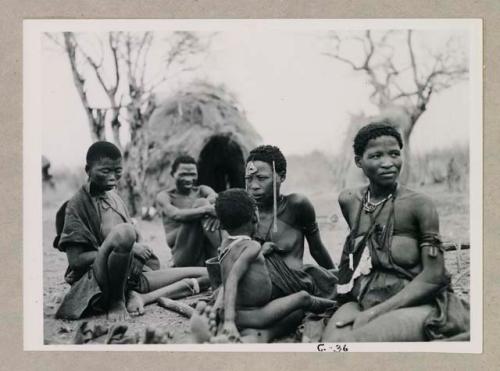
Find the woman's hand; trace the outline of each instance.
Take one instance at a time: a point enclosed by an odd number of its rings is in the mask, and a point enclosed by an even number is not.
[[[361,327],[365,325],[375,318],[376,316],[375,312],[369,309],[370,310],[363,311],[358,314],[355,319],[352,326],[353,330]]]
[[[353,329],[359,328],[367,324],[377,316],[374,310],[367,310],[361,312],[353,313],[351,318],[347,318],[337,322],[335,327],[341,328],[346,326],[351,325]]]

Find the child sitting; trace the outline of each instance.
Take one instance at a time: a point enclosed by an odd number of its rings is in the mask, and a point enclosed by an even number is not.
[[[223,286],[220,291],[218,303],[222,297],[223,316],[223,324],[216,339],[211,336],[216,334],[214,309],[200,303],[192,317],[191,327],[197,341],[220,341],[221,336],[229,341],[260,342],[268,342],[277,336],[283,335],[285,329],[289,332],[291,323],[298,324],[296,318],[302,319],[304,311],[321,312],[335,305],[335,301],[312,296],[304,290],[284,297],[277,297],[267,269],[263,250],[271,247],[266,244],[262,246],[251,238],[258,223],[258,214],[255,202],[243,189],[230,189],[219,194],[215,204],[215,209],[222,227],[229,234],[223,240],[219,249],[219,257]],[[247,331],[247,329],[274,329],[280,329],[276,331]],[[201,333],[200,328],[204,329],[205,333]],[[262,333],[269,334],[262,338]],[[242,331],[241,338],[238,330]]]

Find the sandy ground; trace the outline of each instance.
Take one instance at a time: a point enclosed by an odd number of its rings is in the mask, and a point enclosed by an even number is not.
[[[81,321],[71,321],[55,320],[54,314],[64,295],[70,287],[64,282],[63,275],[67,265],[66,255],[51,247],[55,233],[54,220],[58,206],[71,195],[72,191],[60,185],[55,191],[48,188],[44,190],[43,210],[44,294],[44,339],[46,344],[62,344],[71,342]],[[445,240],[456,242],[469,242],[468,200],[464,192],[449,192],[444,186],[438,185],[421,190],[434,197],[440,215],[441,231]],[[347,232],[347,228],[342,218],[336,202],[337,194],[333,192],[320,192],[312,195],[305,192],[315,205],[323,240],[335,262],[339,261],[342,245]],[[138,332],[142,335],[148,326],[161,330],[169,331],[172,343],[182,343],[189,342],[188,319],[154,304],[147,307],[145,315],[132,318],[128,323],[130,333]],[[458,257],[456,252],[446,252],[446,265],[453,278],[455,290],[461,296],[468,299],[469,285],[468,267],[469,263],[469,250],[463,250]],[[170,255],[169,250],[164,241],[164,236],[159,218],[152,221],[138,221],[141,232],[159,258],[163,267],[167,266]],[[89,318],[96,323],[109,324],[104,316]],[[190,305],[208,293],[182,300]],[[305,261],[311,263],[311,256],[306,252]],[[294,341],[292,336],[283,341]],[[104,342],[104,336],[95,341]]]

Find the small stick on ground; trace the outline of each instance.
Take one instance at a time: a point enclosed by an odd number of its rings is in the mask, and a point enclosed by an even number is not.
[[[170,310],[182,315],[190,319],[194,311],[194,308],[193,308],[188,305],[168,298],[162,297],[157,300],[158,305],[168,310]]]

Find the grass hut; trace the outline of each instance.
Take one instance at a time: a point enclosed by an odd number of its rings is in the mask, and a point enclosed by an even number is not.
[[[244,161],[249,151],[261,141],[260,137],[248,121],[243,110],[239,106],[235,98],[221,87],[217,87],[203,82],[198,82],[181,90],[158,105],[152,114],[144,133],[147,150],[143,151],[142,169],[138,188],[141,200],[139,202],[142,207],[151,206],[158,191],[172,184],[170,169],[175,157],[182,153],[190,155],[199,161],[199,183],[209,185],[218,192],[231,187],[244,187]],[[137,202],[134,203],[133,211],[137,211]]]

